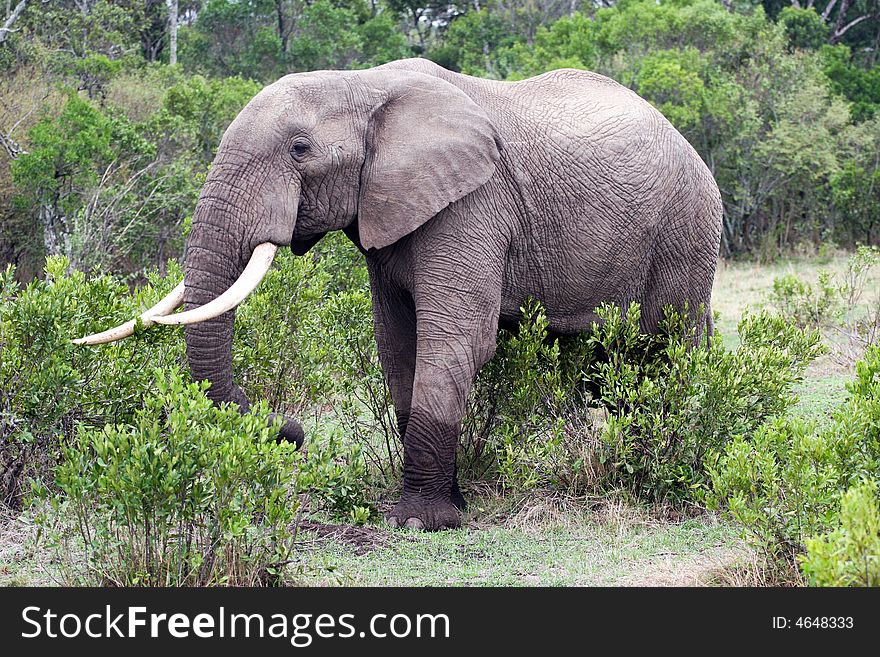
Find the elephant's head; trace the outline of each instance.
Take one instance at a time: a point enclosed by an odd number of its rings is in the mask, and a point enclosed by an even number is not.
[[[265,88],[241,111],[224,135],[198,201],[187,243],[184,284],[140,317],[144,324],[186,324],[187,357],[194,379],[211,381],[209,395],[215,402],[236,401],[244,411],[249,403],[233,381],[231,368],[234,308],[256,287],[269,268],[277,247],[288,246],[302,255],[328,231],[356,226],[361,248],[366,250],[386,248],[421,226],[442,209],[485,183],[492,175],[499,155],[497,134],[483,110],[458,88],[437,77],[411,71],[384,67],[360,72],[320,72],[290,75]],[[133,333],[133,321],[77,342],[89,344],[112,341]],[[297,423],[288,420],[281,435],[301,442],[303,432]],[[187,312],[169,314],[184,301]]]

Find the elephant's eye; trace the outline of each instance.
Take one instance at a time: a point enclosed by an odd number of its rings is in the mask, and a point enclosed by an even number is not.
[[[290,152],[291,156],[295,159],[301,159],[310,149],[310,145],[306,142],[295,142],[292,147]]]

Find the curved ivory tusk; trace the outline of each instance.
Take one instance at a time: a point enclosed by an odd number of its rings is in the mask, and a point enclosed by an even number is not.
[[[197,323],[214,318],[230,310],[240,304],[258,285],[269,270],[278,247],[271,243],[266,242],[255,248],[249,261],[243,272],[231,287],[218,297],[203,306],[178,314],[168,314],[164,316],[151,318],[157,323],[168,325],[185,325]]]
[[[182,281],[167,295],[152,307],[140,315],[140,319],[144,327],[148,327],[154,324],[155,316],[167,314],[174,311],[183,303],[185,287]],[[74,344],[94,345],[112,342],[131,336],[135,331],[136,320],[131,320],[123,324],[99,333],[73,340]]]

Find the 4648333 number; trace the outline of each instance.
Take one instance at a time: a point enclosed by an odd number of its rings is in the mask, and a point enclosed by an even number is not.
[[[795,621],[794,626],[801,629],[851,629],[854,625],[853,617],[831,617],[817,616],[815,617],[800,617]]]

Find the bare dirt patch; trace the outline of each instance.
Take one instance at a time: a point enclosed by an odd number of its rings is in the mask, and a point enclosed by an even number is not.
[[[315,534],[318,542],[323,543],[331,541],[347,546],[359,557],[398,541],[405,540],[419,540],[415,537],[400,533],[393,533],[377,527],[324,523],[305,520],[300,523],[299,531]]]

